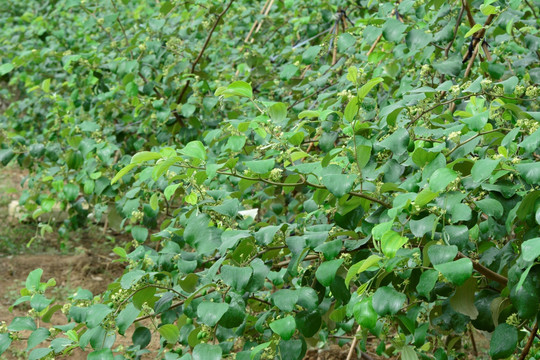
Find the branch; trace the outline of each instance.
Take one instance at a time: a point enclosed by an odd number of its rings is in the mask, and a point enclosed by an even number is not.
[[[190,73],[194,73],[196,66],[202,57],[203,54],[208,46],[212,36],[218,24],[222,18],[229,9],[235,0],[231,0],[227,5],[223,11],[219,14],[211,29],[210,30],[208,35],[197,57],[192,64]],[[180,104],[189,86],[191,80],[188,79],[179,96],[177,100],[177,104]]]
[[[536,322],[533,329],[532,328],[530,336],[520,356],[519,360],[524,360],[528,354],[532,345],[534,341],[535,336],[538,330],[538,322]]]
[[[358,341],[358,339],[355,335],[354,338],[350,347],[346,360],[352,360],[355,350],[356,345]],[[361,330],[361,326],[359,325],[356,330],[356,334],[357,333]]]
[[[500,130],[505,130],[507,129],[497,128],[499,129],[488,130],[490,131],[481,132],[475,135],[461,143],[457,144],[446,156],[448,157],[456,150],[463,145],[464,145],[473,140],[479,137],[490,133],[496,132]]]
[[[183,305],[186,301],[190,299],[192,300],[200,297],[205,296],[217,290],[211,289],[207,291],[196,295],[187,299],[178,302],[167,309],[168,310],[170,310],[178,307]],[[153,313],[155,314],[151,314],[140,317],[135,319],[134,322],[138,322],[158,315],[162,313]]]
[[[534,17],[537,19],[538,19],[538,17],[534,9],[534,6],[532,5],[531,4],[528,0],[524,0],[525,2],[530,8]]]
[[[474,51],[469,61],[464,77],[467,78],[469,74],[475,59],[478,52],[479,46],[481,45],[488,60],[491,60],[491,56],[488,49],[487,45],[484,41],[484,37],[486,32],[486,27],[489,26],[495,17],[495,15],[491,13],[486,20],[482,29],[477,32],[477,35],[472,35],[476,37],[472,39],[472,44],[474,48]],[[467,7],[468,13],[470,13],[470,9],[468,7],[467,0],[463,0]],[[474,19],[469,18],[469,23],[472,19],[472,22],[474,23]],[[473,23],[471,26],[475,25]]]
[[[222,175],[238,177],[239,178],[251,181],[263,182],[271,185],[283,187],[292,187],[296,186],[305,185],[320,189],[328,189],[323,185],[315,184],[308,181],[301,175],[301,182],[291,183],[287,183],[277,182],[266,179],[259,177],[251,177],[243,175],[233,172],[219,171],[218,169],[217,173]],[[384,201],[360,192],[350,191],[348,195],[363,198],[370,201],[375,202],[387,208],[391,208],[392,206]],[[180,164],[179,166],[192,169],[199,170],[206,170],[205,168],[185,165]]]
[[[473,265],[474,270],[483,275],[487,278],[489,279],[497,282],[504,286],[506,286],[508,282],[507,278],[499,274],[480,264],[479,262],[471,260]],[[456,259],[465,258],[469,258],[460,252],[458,252],[457,256],[456,254]]]
[[[456,24],[454,28],[454,34],[452,39],[445,49],[445,56],[447,59],[450,50],[452,46],[456,39],[459,26],[461,23],[463,15],[465,8],[463,5],[460,10]]]

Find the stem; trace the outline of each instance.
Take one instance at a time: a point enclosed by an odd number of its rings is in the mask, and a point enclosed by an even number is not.
[[[461,23],[465,8],[462,4],[462,6],[460,10],[456,24],[454,28],[454,34],[452,39],[445,49],[445,56],[447,59],[450,50],[452,46],[456,39],[459,26]]]
[[[138,322],[149,318],[153,318],[161,313],[153,313],[155,314],[151,314],[140,317],[135,319],[134,322]],[[213,289],[209,289],[211,290],[206,291],[206,293],[201,293],[191,297],[192,300],[200,297],[205,296],[217,290]],[[170,310],[178,307],[183,305],[187,299],[185,299],[171,306],[168,310]]]
[[[479,137],[479,136],[483,136],[483,135],[495,132],[502,130],[506,130],[507,129],[502,129],[498,128],[500,129],[495,129],[483,132],[481,132],[475,135],[461,143],[457,144],[447,155],[448,157],[456,150],[463,145],[464,145],[473,140]]]
[[[524,360],[528,354],[532,345],[534,341],[535,336],[538,330],[538,322],[536,322],[532,330],[529,338],[519,358],[519,360]]]
[[[507,278],[495,272],[475,261],[471,260],[473,265],[474,270],[483,275],[487,278],[489,279],[497,282],[504,286],[506,286],[508,282]],[[465,258],[469,258],[460,252],[458,252],[457,256],[456,254],[456,259]]]
[[[222,18],[229,9],[235,0],[231,0],[227,5],[223,11],[219,14],[211,29],[210,30],[208,35],[197,57],[192,64],[190,73],[194,73],[196,66],[202,57],[203,54],[208,46],[212,36],[218,24]],[[179,96],[177,99],[177,104],[180,104],[190,84],[191,80],[188,79]]]
[[[473,349],[473,353],[476,357],[478,356],[478,352],[476,343],[473,332],[472,325],[471,327],[469,323],[469,334],[471,341]]]
[[[352,360],[355,350],[356,345],[358,341],[358,339],[355,335],[351,344],[346,360]],[[361,330],[361,326],[359,325],[356,330],[356,334],[357,333]]]

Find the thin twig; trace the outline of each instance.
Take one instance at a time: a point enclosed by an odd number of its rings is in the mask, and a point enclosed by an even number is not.
[[[274,1],[275,0],[270,0],[270,2],[267,7],[263,15],[266,17],[267,16],[268,16],[270,10],[273,5]],[[255,33],[257,33],[259,32],[264,21],[264,17],[258,24],[257,29],[256,27]],[[253,42],[253,39],[250,41]]]
[[[208,35],[197,57],[192,64],[190,72],[193,74],[198,63],[202,57],[205,51],[208,46],[212,36],[220,21],[225,14],[229,9],[235,0],[231,0],[224,9],[218,16],[211,29],[210,30]],[[177,99],[177,104],[181,104],[183,98],[190,84],[191,80],[192,79],[188,79],[179,96]]]
[[[472,325],[471,327],[469,323],[469,334],[471,341],[473,349],[473,353],[476,358],[478,356],[478,352],[476,343],[473,332]]]
[[[504,286],[506,286],[508,282],[507,278],[495,272],[475,261],[471,260],[473,265],[474,270],[483,275],[487,278],[489,279],[497,282]],[[457,256],[456,254],[456,259],[465,258],[469,258],[460,252],[458,252]]]
[[[528,0],[525,0],[525,2],[530,8],[532,12],[534,17],[537,19],[538,19],[538,17],[534,9],[533,4],[532,6]]]
[[[534,341],[535,336],[538,330],[538,322],[536,322],[532,330],[529,338],[520,356],[519,360],[524,360],[528,354],[532,345]]]
[[[452,39],[445,49],[445,56],[447,59],[450,50],[457,36],[457,33],[462,20],[463,15],[465,8],[466,7],[462,6],[459,13],[454,30],[454,34]]]
[[[374,50],[377,45],[381,39],[382,37],[382,33],[381,33],[374,42],[369,50],[366,55],[369,57],[369,56]]]
[[[502,130],[504,130],[500,128],[496,129],[490,130],[489,131],[481,132],[475,135],[461,143],[457,144],[447,155],[448,158],[454,151],[455,151],[460,147],[479,137],[484,135]]]
[[[351,344],[346,360],[352,360],[355,350],[356,345],[358,341],[358,338],[355,336]],[[361,326],[359,325],[356,330],[356,334],[357,333],[361,330]]]
[[[472,68],[472,66],[477,55],[480,47],[480,42],[474,46],[474,50],[469,60],[464,76],[464,78],[467,78],[469,75]],[[476,40],[472,40],[473,42]]]
[[[248,42],[251,36],[257,25],[258,21],[259,20],[255,20],[249,32],[244,40],[244,42]],[[270,0],[266,0],[265,5],[264,3],[263,7],[260,12],[261,16],[263,14]]]
[[[140,317],[135,319],[134,322],[137,322],[150,318],[160,315],[162,313],[153,313],[155,314],[151,314]],[[210,289],[204,293],[200,293],[190,298],[193,300],[200,297],[205,296],[217,290],[214,289]],[[189,298],[188,299],[182,300],[168,308],[167,310],[170,310],[178,307],[183,305]]]

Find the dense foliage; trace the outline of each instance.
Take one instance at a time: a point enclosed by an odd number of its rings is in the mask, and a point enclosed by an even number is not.
[[[327,0],[297,1],[227,1],[57,0],[31,1],[7,0],[0,2],[1,164],[15,162],[31,171],[20,199],[30,219],[43,222],[67,238],[70,230],[95,221],[132,234],[133,241],[114,251],[127,270],[100,295],[80,288],[67,304],[57,304],[46,291],[55,281],[42,282],[40,268],[31,273],[16,305],[30,302],[30,313],[0,327],[0,355],[28,329],[29,359],[52,358],[78,347],[91,350],[89,359],[135,359],[143,355],[153,333],[160,333],[160,357],[167,359],[302,359],[308,347],[323,347],[327,342],[352,343],[352,350],[365,351],[368,336],[376,337],[376,354],[411,359],[445,359],[463,356],[471,326],[491,335],[490,357],[497,359],[521,353],[523,358],[540,350],[535,336],[540,299],[540,214],[539,9],[537,1],[443,0],[366,1]],[[130,347],[114,347],[115,338],[135,326]],[[58,207],[70,215],[61,225],[44,216]],[[63,311],[70,321],[67,325],[47,324],[55,311]]]

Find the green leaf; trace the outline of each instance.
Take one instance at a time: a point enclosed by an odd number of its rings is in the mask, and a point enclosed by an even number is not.
[[[231,199],[225,200],[222,204],[215,206],[211,207],[211,209],[223,215],[231,217],[235,217],[238,213],[239,207],[240,209],[240,204],[239,200],[235,198],[236,199]]]
[[[42,359],[53,351],[51,348],[36,348],[29,354],[28,359],[29,360],[35,360]],[[89,355],[88,359],[91,359]]]
[[[206,153],[206,151],[202,142],[197,140],[187,143],[186,146],[182,149],[178,151],[178,152],[184,155],[202,160],[204,160],[207,158]]]
[[[5,64],[0,65],[0,76],[2,76],[12,71],[14,68],[13,64],[9,63],[5,63]]]
[[[147,328],[143,326],[137,328],[134,332],[132,336],[132,341],[135,346],[141,346],[139,347],[144,348],[150,343],[152,336],[152,332]]]
[[[294,317],[289,315],[284,318],[276,320],[270,323],[270,327],[273,332],[277,334],[284,340],[289,340],[293,335],[296,329],[296,323]]]
[[[538,237],[526,241],[522,243],[521,247],[521,251],[523,259],[528,262],[531,262],[536,260],[539,255],[540,257],[540,237]]]
[[[115,183],[121,178],[125,175],[131,170],[136,167],[137,164],[130,164],[120,170],[113,178],[111,181],[111,185]]]
[[[439,192],[446,189],[447,186],[451,183],[457,178],[457,174],[454,170],[444,167],[445,168],[440,168],[436,170],[431,176],[429,180],[429,185],[431,189],[436,192]]]
[[[443,264],[453,260],[456,257],[458,250],[457,246],[453,245],[448,246],[444,245],[438,245],[436,244],[429,247],[427,252],[430,260],[433,265]]]
[[[408,239],[399,235],[398,233],[392,230],[388,230],[382,237],[381,242],[381,249],[384,254],[389,258],[393,258],[398,250],[404,245],[408,242]]]
[[[383,26],[383,35],[386,40],[392,42],[399,42],[403,39],[405,30],[407,29],[407,25],[404,24],[400,21],[392,17],[390,17]]]
[[[164,195],[167,201],[171,201],[170,200],[178,188],[179,187],[183,184],[182,183],[178,183],[176,184],[172,184],[167,186],[164,191]]]
[[[360,169],[364,169],[365,167],[369,162],[371,154],[372,148],[371,146],[363,145],[359,145],[357,148],[357,154],[356,152],[357,158],[358,164],[357,164]]]
[[[419,220],[410,220],[410,227],[411,231],[415,237],[419,238],[423,237],[427,233],[433,231],[433,228],[437,219],[437,215],[431,214]]]
[[[215,95],[218,96],[223,96],[226,98],[233,96],[237,96],[251,98],[253,97],[252,88],[249,84],[243,81],[235,81],[225,88],[226,87],[220,87],[216,90]]]
[[[144,151],[135,154],[131,159],[130,164],[139,164],[148,161],[157,160],[163,158],[162,154],[154,152]]]
[[[296,293],[298,297],[297,304],[305,308],[310,311],[313,311],[317,309],[319,302],[317,294],[313,288],[307,287],[303,287],[296,290]]]
[[[136,83],[134,82],[129,82],[126,86],[125,88],[126,94],[129,97],[136,97],[138,94],[138,87]]]
[[[483,159],[475,162],[471,170],[471,174],[472,178],[475,182],[481,182],[489,178],[494,170],[497,166],[501,160]]]
[[[275,160],[273,159],[267,159],[265,160],[260,160],[246,161],[245,164],[247,168],[257,174],[265,174],[269,172],[273,169],[274,169],[275,164]]]
[[[258,354],[263,350],[267,348],[273,342],[269,341],[258,345],[253,348],[250,353],[250,360],[251,360],[255,359]]]
[[[380,145],[389,150],[396,155],[400,155],[406,152],[410,138],[408,131],[404,127],[400,127],[393,133],[382,141],[381,140]]]
[[[121,279],[120,284],[123,289],[128,289],[138,282],[141,278],[147,274],[144,270],[136,269],[137,270],[132,270],[123,275]]]
[[[319,331],[322,324],[322,318],[319,312],[317,311],[310,312],[306,311],[301,311],[296,314],[295,319],[297,328],[301,334],[308,338],[312,337]]]
[[[370,80],[359,89],[358,94],[358,98],[362,100],[363,99],[367,96],[367,95],[375,86],[384,81],[384,79],[380,77],[375,78]]]
[[[279,123],[283,122],[286,119],[287,115],[287,106],[283,103],[279,102],[274,104],[267,109],[268,114],[269,116],[274,122]]]
[[[462,285],[457,288],[454,294],[450,299],[450,305],[455,311],[468,316],[472,320],[477,319],[479,312],[475,305],[475,294],[477,291],[477,281],[475,278],[471,277]]]
[[[416,289],[419,294],[429,299],[430,294],[434,287],[439,275],[437,271],[429,269],[429,270],[424,271],[420,277],[420,279]]]
[[[200,343],[194,347],[192,354],[193,360],[222,360],[222,350],[220,346],[203,343]]]
[[[427,188],[425,188],[419,193],[418,194],[414,201],[417,206],[422,207],[430,202],[438,196],[438,192],[434,192]]]
[[[89,328],[93,328],[98,326],[107,316],[109,314],[114,310],[108,306],[104,304],[94,304],[88,308],[86,319],[86,323]]]
[[[126,330],[131,326],[139,314],[140,310],[136,308],[133,303],[128,303],[124,309],[120,312],[116,318],[116,325],[118,328],[118,332],[122,335],[124,335]]]
[[[178,284],[182,287],[183,290],[189,293],[193,293],[195,290],[199,281],[199,277],[197,274],[191,273],[184,276],[186,277],[180,280],[177,280]]]
[[[506,358],[512,355],[517,347],[518,339],[518,333],[517,329],[513,326],[504,323],[497,326],[491,337],[489,355],[494,359],[499,359]]]
[[[399,350],[401,360],[418,360],[418,355],[413,346],[408,345],[403,347]]]
[[[103,348],[105,349],[98,350],[88,354],[87,360],[113,360],[114,358],[112,351],[110,348]]]
[[[174,5],[169,1],[164,1],[161,6],[160,9],[160,13],[163,15],[167,15],[174,7]]]
[[[39,290],[41,277],[44,271],[40,268],[38,268],[29,273],[26,280],[25,285],[26,289],[27,289],[31,292]]]
[[[488,198],[480,200],[474,202],[482,211],[483,212],[488,215],[496,218],[500,218],[503,215],[504,211],[502,204],[498,201],[494,199]]]
[[[144,227],[138,226],[134,226],[131,230],[131,234],[136,241],[140,243],[144,242],[147,239],[148,235],[148,229]]]
[[[530,163],[522,163],[515,166],[517,171],[520,175],[527,183],[532,185],[536,185],[540,184],[540,162],[534,162]]]
[[[33,295],[30,301],[30,305],[35,311],[40,312],[47,308],[51,303],[54,299],[48,299],[43,295],[39,293],[37,293]]]
[[[372,303],[372,297],[362,299],[360,302],[355,304],[353,308],[353,312],[356,322],[363,327],[368,329],[372,329],[376,326],[377,318],[377,314],[374,309]]]
[[[476,24],[463,36],[466,38],[472,35],[482,29],[484,27],[480,24]]]
[[[338,269],[343,263],[344,259],[337,259],[323,262],[317,269],[315,274],[318,281],[324,286],[329,286],[335,278],[336,273]]]
[[[7,329],[11,331],[36,330],[36,325],[33,319],[29,317],[15,317],[7,328]]]
[[[430,152],[424,149],[425,148],[417,147],[412,154],[412,160],[417,166],[421,168],[432,161],[437,157],[438,153],[434,152]]]
[[[372,254],[366,259],[360,261],[351,266],[347,273],[345,280],[345,283],[348,287],[352,279],[359,274],[376,265],[377,265],[382,258],[378,255]]]
[[[396,314],[403,306],[407,298],[406,295],[398,292],[394,289],[388,286],[384,286],[377,289],[372,298],[372,304],[374,309],[377,314],[381,316],[392,315]]]
[[[184,238],[187,243],[198,251],[201,255],[208,255],[215,252],[220,244],[220,232],[214,227],[210,227],[209,224],[210,220],[208,216],[204,214],[199,214],[197,215],[193,215],[189,218],[189,222],[184,231]]]
[[[358,99],[356,96],[349,101],[344,111],[344,116],[346,120],[350,123],[353,122],[359,110]]]
[[[271,297],[273,304],[283,311],[288,312],[292,312],[295,308],[296,304],[298,300],[298,296],[297,291],[288,289],[281,289],[274,293]]]
[[[331,165],[323,169],[322,180],[323,185],[336,197],[339,198],[349,193],[352,189],[355,180],[355,176],[351,175],[346,175],[341,173],[341,168],[336,165]]]
[[[225,303],[219,303],[204,301],[198,305],[197,310],[197,316],[202,323],[211,327],[215,326],[219,322],[222,317],[229,309],[229,305]]]
[[[467,258],[463,258],[458,260],[441,264],[435,265],[434,264],[434,268],[444,275],[444,276],[454,284],[460,286],[464,284],[467,279],[471,277],[473,268],[471,260]]]
[[[175,344],[178,340],[180,334],[179,330],[177,326],[173,324],[166,324],[159,327],[158,331],[163,338],[169,343],[171,344]]]
[[[465,118],[461,121],[466,124],[467,124],[470,129],[477,132],[482,130],[487,123],[489,116],[489,110],[486,110],[486,111],[479,113],[467,118]]]
[[[342,33],[339,37],[337,43],[338,51],[343,52],[347,50],[352,46],[354,45],[356,41],[355,37],[348,33]]]
[[[306,49],[303,53],[302,56],[302,60],[304,64],[312,64],[315,60],[321,49],[321,46],[315,45],[317,46],[311,46]]]
[[[252,268],[248,267],[237,267],[228,265],[224,265],[221,269],[221,276],[224,282],[238,292],[242,292],[248,284],[253,272]]]
[[[348,80],[354,84],[358,83],[357,82],[357,80],[358,70],[356,66],[351,66],[348,68],[347,77],[346,75],[347,80]]]
[[[4,353],[9,347],[12,341],[10,334],[6,333],[0,333],[0,355]]]
[[[41,327],[32,332],[28,338],[27,342],[27,346],[26,350],[28,351],[38,345],[45,340],[50,336],[50,333],[48,329]]]
[[[454,77],[459,75],[461,71],[462,67],[462,61],[459,57],[455,56],[455,57],[450,58],[447,60],[436,63],[433,64],[433,67],[439,72],[446,75],[454,76]]]

